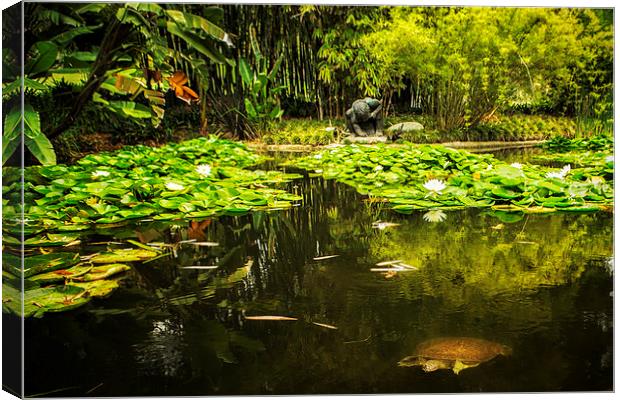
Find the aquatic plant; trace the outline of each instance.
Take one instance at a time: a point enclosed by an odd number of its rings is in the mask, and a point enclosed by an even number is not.
[[[76,166],[60,165],[26,168],[25,173],[25,194],[24,215],[27,220],[27,228],[65,231],[86,229],[92,224],[106,224],[146,217],[163,220],[202,217],[226,213],[243,213],[259,208],[288,207],[301,198],[273,186],[299,176],[275,171],[247,170],[265,159],[240,143],[210,137],[191,140],[158,148],[143,146],[126,147],[118,151],[89,155],[78,161]],[[8,225],[19,223],[20,194],[19,169],[4,168],[3,217]]]
[[[321,172],[324,178],[337,180],[355,187],[360,193],[389,202],[395,211],[407,213],[417,209],[426,209],[464,207],[490,207],[507,211],[541,212],[566,211],[595,211],[613,203],[613,180],[609,179],[609,164],[597,164],[598,168],[573,168],[566,166],[559,172],[554,168],[528,164],[509,165],[487,154],[475,154],[438,145],[419,145],[408,144],[398,147],[385,145],[369,146],[352,145],[325,149],[316,154],[288,162],[304,169]]]
[[[588,150],[609,151],[613,151],[614,143],[613,136],[606,134],[601,134],[594,136],[571,139],[561,136],[554,136],[540,145],[542,147],[549,150],[559,152],[564,152],[572,150]]]

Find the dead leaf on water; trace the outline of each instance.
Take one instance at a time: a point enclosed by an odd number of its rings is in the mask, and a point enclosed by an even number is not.
[[[337,330],[338,328],[332,325],[325,324],[316,322],[312,322],[312,324],[322,327],[330,329]]]
[[[397,223],[379,221],[372,223],[372,228],[383,230],[389,227],[393,227],[401,225]]]
[[[328,259],[340,256],[338,255],[326,255],[328,256],[323,256],[315,257],[312,259],[316,261]]]
[[[377,263],[376,265],[380,267],[385,266],[391,265],[395,264],[400,263],[403,261],[401,260],[393,260],[391,261],[386,261]]]
[[[418,268],[404,263],[398,262],[400,263],[394,264],[394,268],[395,267],[412,270],[418,270]]]
[[[276,316],[264,315],[262,316],[245,316],[246,321],[247,320],[254,320],[273,321],[295,321],[299,320],[297,318],[281,316]]]
[[[398,267],[392,267],[390,268],[371,268],[370,271],[373,272],[408,272],[416,270],[414,269]]]

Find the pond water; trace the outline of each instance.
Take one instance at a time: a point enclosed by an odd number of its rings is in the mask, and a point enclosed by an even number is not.
[[[276,394],[489,392],[520,391],[613,391],[613,215],[608,213],[532,215],[501,219],[486,210],[445,211],[444,215],[400,215],[379,204],[368,203],[350,187],[320,178],[307,178],[286,184],[288,189],[303,196],[300,207],[192,222],[142,222],[121,228],[96,230],[80,251],[86,254],[108,247],[123,248],[123,241],[179,243],[183,241],[216,242],[218,246],[196,246],[189,242],[178,244],[169,256],[135,266],[123,279],[121,287],[107,299],[96,299],[82,309],[25,321],[25,396],[104,396]],[[512,347],[512,356],[501,356],[455,375],[450,369],[426,373],[419,367],[398,367],[398,360],[415,353],[416,346],[429,338],[460,336],[482,338]],[[371,271],[379,262],[397,259],[418,269],[393,274]],[[262,321],[243,318],[258,315],[293,316],[298,321]],[[399,224],[382,229],[372,228],[378,220]],[[218,265],[217,269],[186,269],[181,267]],[[338,257],[313,260],[330,254]]]

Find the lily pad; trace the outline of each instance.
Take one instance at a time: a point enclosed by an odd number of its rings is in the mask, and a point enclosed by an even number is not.
[[[29,280],[43,284],[55,282],[72,281],[85,282],[104,279],[114,275],[131,269],[130,266],[123,264],[108,264],[100,266],[81,265],[68,269],[63,269],[36,275],[30,277]]]
[[[101,253],[89,259],[90,263],[101,264],[110,264],[126,262],[143,261],[153,258],[159,255],[159,252],[142,249],[120,249]]]
[[[27,257],[23,259],[24,266],[23,273],[24,277],[29,277],[36,274],[70,267],[79,262],[79,253],[59,252]],[[15,275],[20,276],[22,272],[21,265],[22,261],[21,258],[9,253],[2,254],[3,268]]]
[[[46,287],[27,290],[24,293],[24,317],[41,317],[48,312],[59,312],[71,310],[87,304],[94,297],[101,297],[109,295],[112,291],[118,287],[118,282],[107,280],[98,280],[100,281],[73,283],[70,285]],[[13,314],[20,316],[21,314],[20,300],[21,295],[19,290],[3,283],[3,309]]]

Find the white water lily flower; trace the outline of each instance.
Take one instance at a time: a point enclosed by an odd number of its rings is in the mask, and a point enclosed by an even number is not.
[[[571,168],[570,165],[566,165],[558,172],[548,172],[546,175],[547,178],[551,178],[564,179],[566,175],[570,172]]]
[[[383,170],[383,166],[381,165],[377,165],[374,169],[374,171],[379,171]]]
[[[92,177],[96,178],[99,177],[106,177],[110,175],[109,171],[97,170],[92,173]]]
[[[203,165],[198,165],[196,168],[196,172],[201,175],[205,177],[209,176],[211,173],[211,168],[210,166],[206,164],[201,164]]]
[[[423,185],[425,189],[429,190],[430,192],[437,193],[441,193],[442,190],[446,188],[446,187],[445,183],[441,180],[433,179],[428,181]]]
[[[564,175],[560,172],[549,172],[545,175],[547,178],[551,178],[564,179]]]
[[[510,166],[511,166],[518,169],[522,169],[523,165],[517,162],[514,163],[510,164]]]
[[[171,182],[167,182],[165,185],[166,189],[170,190],[171,191],[176,191],[183,190],[184,188],[184,186],[177,183]]]
[[[605,159],[605,162],[614,162],[614,157],[613,155],[609,155],[611,156],[607,156]]]
[[[429,211],[423,215],[423,219],[427,222],[441,222],[445,220],[447,216],[443,211],[439,210],[431,210]]]

